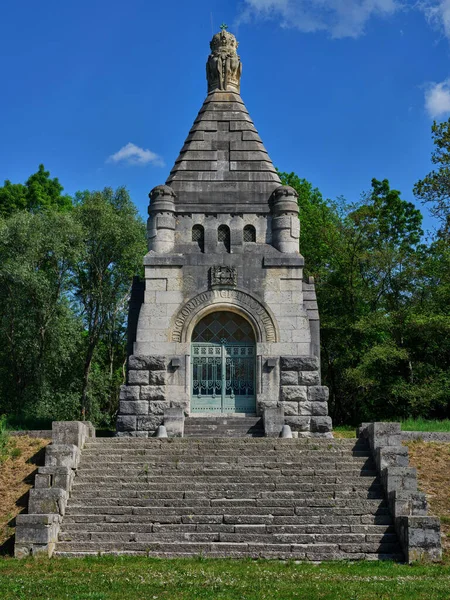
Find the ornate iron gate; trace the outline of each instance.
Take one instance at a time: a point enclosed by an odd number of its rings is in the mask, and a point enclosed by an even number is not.
[[[234,413],[255,413],[255,346],[244,343],[193,343],[191,359],[192,365],[192,389],[191,412]]]

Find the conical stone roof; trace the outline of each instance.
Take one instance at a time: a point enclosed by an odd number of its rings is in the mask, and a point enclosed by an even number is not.
[[[222,32],[213,37],[207,71],[210,92],[205,100],[166,182],[175,192],[177,197],[175,202],[177,212],[202,213],[208,212],[221,213],[269,213],[269,196],[281,183],[279,177],[238,92],[241,68],[239,58],[236,53],[237,43],[234,37],[227,32]],[[223,81],[211,76],[209,65],[218,55],[224,75]],[[234,81],[227,80],[226,70],[229,59],[239,63],[239,72]],[[230,53],[230,40],[234,47]],[[213,68],[218,68],[213,62]]]

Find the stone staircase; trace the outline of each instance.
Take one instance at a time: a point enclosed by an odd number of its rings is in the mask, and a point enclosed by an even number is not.
[[[290,558],[311,560],[344,559],[403,559],[383,492],[366,441],[327,439],[279,439],[244,437],[233,439],[217,436],[226,435],[237,426],[234,419],[223,418],[209,437],[195,438],[195,425],[186,420],[188,437],[164,439],[150,438],[120,438],[88,439],[76,475],[56,546],[56,554],[66,556],[103,553],[121,553],[165,557],[181,557],[185,556]]]
[[[185,418],[184,425],[184,437],[205,438],[229,438],[264,437],[263,421],[261,417],[229,416],[222,417],[191,417]]]

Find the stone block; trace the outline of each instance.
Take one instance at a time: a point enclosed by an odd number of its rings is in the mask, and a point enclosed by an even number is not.
[[[39,489],[35,488],[30,490],[29,503],[28,509],[30,514],[41,514],[45,515],[52,514],[58,514],[63,516],[65,513],[65,509],[68,497],[68,493],[64,489],[57,488]]]
[[[427,516],[428,503],[425,494],[421,492],[412,492],[394,491],[389,494],[389,503],[394,517],[416,515],[415,516]]]
[[[127,400],[131,401],[135,400],[136,401],[140,399],[140,386],[122,385],[120,389],[120,400]]]
[[[65,444],[74,445],[80,448],[84,446],[85,438],[92,437],[90,429],[93,425],[78,421],[54,421],[52,424],[52,442],[55,444]]]
[[[307,388],[304,386],[281,386],[280,401],[307,401]]]
[[[122,415],[144,415],[148,414],[149,410],[149,405],[147,401],[136,401],[120,400],[119,405],[119,413]]]
[[[299,403],[297,402],[283,402],[283,407],[285,415],[298,415],[299,413]]]
[[[280,365],[281,371],[318,371],[320,366],[318,358],[314,356],[291,356],[293,357],[286,356],[282,356],[280,360]]]
[[[289,425],[293,431],[302,432],[310,432],[311,417],[307,416],[290,416],[286,415],[285,419],[285,423]]]
[[[311,402],[328,402],[329,396],[329,389],[325,386],[317,385],[319,386],[309,386],[307,390],[308,398]]]
[[[311,419],[311,433],[327,433],[332,431],[332,422],[331,417],[325,416],[312,416]]]
[[[14,552],[16,558],[23,558],[41,553],[45,554],[50,557],[53,552],[57,538],[60,525],[60,516],[56,514],[19,514],[16,519],[15,547]]]
[[[153,401],[154,400],[166,400],[166,392],[164,387],[160,386],[154,386],[151,385],[147,386],[141,386],[141,400]]]
[[[38,473],[35,477],[34,485],[36,489],[46,488],[50,488],[51,486],[52,480],[52,476],[49,474],[42,474]]]
[[[326,402],[312,402],[310,403],[311,407],[311,412],[310,414],[314,416],[327,416],[328,414],[328,403]]]
[[[298,407],[299,413],[297,413],[301,416],[311,416],[312,414],[312,403],[308,401],[300,401]]]
[[[382,472],[382,476],[386,491],[388,495],[394,490],[402,491],[417,492],[417,472],[416,468],[408,467],[390,467]]]
[[[77,467],[80,457],[80,450],[76,445],[52,444],[46,447],[45,465],[51,467],[67,467],[71,469]]]
[[[150,401],[148,404],[148,414],[160,415],[164,414],[164,411],[168,409],[169,405],[170,404],[166,401]]]
[[[128,373],[128,383],[130,386],[135,385],[149,385],[149,370],[129,370]]]
[[[128,432],[136,430],[136,420],[137,420],[136,416],[129,416],[119,415],[116,422],[117,432]]]
[[[284,411],[282,407],[275,407],[273,408],[265,408],[263,415],[264,431],[266,437],[279,437],[280,434],[285,421],[284,416]]]
[[[373,422],[368,427],[369,441],[371,449],[375,453],[376,449],[380,447],[391,446],[401,446],[401,427],[399,423]]]
[[[301,371],[298,373],[299,377],[299,385],[306,386],[320,386],[320,376],[318,371]]]
[[[163,424],[163,415],[150,415],[146,416],[137,418],[137,425],[135,429],[138,431],[156,431],[159,425]]]
[[[288,386],[297,386],[298,384],[298,372],[296,371],[281,371],[280,378],[281,385],[283,386],[287,385]]]
[[[376,460],[377,468],[381,471],[388,467],[408,467],[409,463],[408,452],[408,448],[404,446],[385,446],[387,447],[378,448],[376,452]]]
[[[74,469],[67,467],[63,467],[46,466],[42,467],[39,467],[35,482],[35,487],[44,487],[36,484],[38,477],[43,477],[42,482],[47,481],[46,478],[50,478],[50,487],[54,487],[63,489],[70,492],[74,477]]]
[[[128,366],[129,370],[135,369],[136,370],[165,370],[166,366],[166,360],[164,356],[153,356],[133,355],[128,358]]]
[[[167,375],[166,371],[150,371],[149,376],[149,381],[150,385],[165,385],[166,383]]]
[[[164,424],[166,428],[168,437],[184,437],[184,410],[181,408],[167,408],[164,412]]]

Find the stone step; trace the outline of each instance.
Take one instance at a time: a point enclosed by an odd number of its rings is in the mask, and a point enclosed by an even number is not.
[[[180,533],[204,532],[223,533],[254,533],[269,534],[293,533],[304,534],[361,533],[368,535],[376,535],[395,534],[394,525],[333,525],[327,524],[323,525],[319,523],[294,525],[235,525],[219,523],[213,524],[189,524],[185,523],[164,525],[153,523],[127,522],[121,523],[100,521],[96,522],[90,521],[88,522],[63,522],[62,532],[67,533],[81,532],[86,533],[99,532],[112,533],[116,532],[153,533],[169,532]]]
[[[293,508],[306,506],[311,507],[351,507],[358,511],[362,509],[373,510],[373,507],[386,506],[384,499],[326,498],[306,498],[294,500],[290,498],[216,498],[212,499],[204,498],[169,499],[153,498],[115,498],[107,497],[81,498],[71,497],[70,508],[91,507],[112,507],[116,506],[137,507],[169,507],[173,508],[183,507],[187,510],[195,510],[201,507],[219,507],[219,510],[227,511],[229,507],[266,507],[270,508],[287,507]]]
[[[358,560],[369,558],[368,554],[376,554],[376,558],[402,559],[398,545],[386,543],[326,544],[273,544],[213,542],[179,542],[173,543],[141,542],[59,542],[56,554],[62,556],[67,555],[109,553],[115,554],[120,553],[126,554],[137,553],[149,556],[172,557],[194,556],[199,555],[206,557],[261,557],[286,559],[291,558],[304,559],[313,561],[324,560]]]
[[[97,498],[119,499],[130,498],[162,499],[166,501],[189,499],[248,499],[278,499],[287,500],[294,504],[307,500],[316,501],[324,498],[331,498],[352,500],[361,499],[375,499],[384,500],[384,496],[381,488],[377,490],[363,490],[328,493],[307,491],[294,493],[288,490],[277,492],[268,492],[252,490],[229,490],[225,492],[211,490],[163,491],[156,491],[107,488],[108,489],[97,489],[89,486],[84,488],[79,487],[72,491],[70,497],[73,502]]]
[[[340,533],[341,532],[327,533],[258,533],[236,532],[231,533],[221,532],[195,532],[163,531],[146,533],[129,531],[129,532],[79,532],[61,532],[59,536],[59,542],[111,542],[115,543],[132,542],[219,542],[236,543],[247,542],[265,544],[324,544],[328,543],[337,544],[390,544],[397,547],[397,538],[395,534]]]
[[[68,523],[118,523],[151,524],[164,526],[186,524],[193,525],[213,525],[215,528],[217,524],[240,525],[250,526],[254,525],[281,526],[294,526],[308,524],[364,526],[372,526],[379,525],[392,526],[393,522],[391,515],[387,514],[377,515],[335,515],[328,512],[320,515],[297,515],[293,516],[267,515],[191,515],[185,516],[154,514],[121,514],[107,515],[95,514],[65,515],[63,522],[63,527]]]
[[[278,450],[285,447],[300,449],[312,449],[316,450],[337,448],[342,449],[356,448],[367,449],[367,442],[359,439],[307,438],[293,438],[289,439],[271,438],[252,438],[236,439],[214,438],[205,440],[201,439],[181,438],[172,438],[168,439],[154,438],[112,437],[114,438],[93,438],[86,440],[85,448],[109,448],[113,447],[120,448],[175,448],[209,447],[226,448],[255,447],[260,448],[270,447]]]

